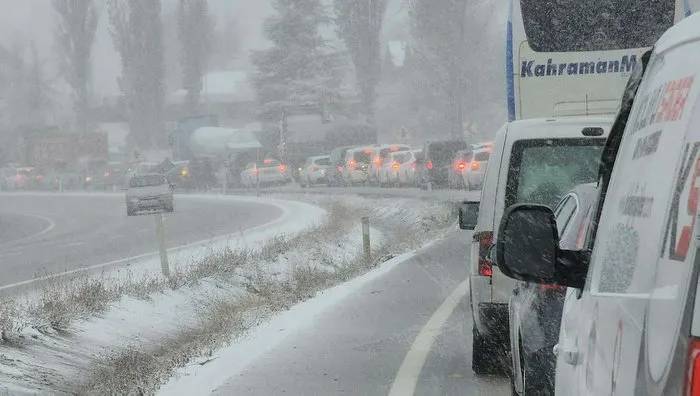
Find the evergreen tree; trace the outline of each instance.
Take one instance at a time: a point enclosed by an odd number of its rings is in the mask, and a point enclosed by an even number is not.
[[[329,45],[319,32],[319,27],[330,22],[329,17],[320,0],[273,0],[274,15],[265,22],[264,34],[274,44],[271,48],[253,53],[252,60],[257,69],[255,83],[258,99],[263,108],[262,115],[263,119],[281,121],[286,108],[295,107],[315,107],[321,112],[339,97],[339,89],[342,75],[341,70],[342,59],[336,50]]]

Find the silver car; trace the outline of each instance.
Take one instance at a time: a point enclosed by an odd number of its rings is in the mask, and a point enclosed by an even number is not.
[[[540,284],[519,281],[514,289],[509,304],[509,315],[512,364],[513,369],[512,382],[514,393],[522,395],[541,394],[554,395],[554,383],[556,358],[552,348],[558,343],[560,326],[566,290],[565,286]],[[577,186],[563,197],[554,211],[558,228],[561,232],[559,245],[561,249],[578,251],[584,249],[593,206],[597,196],[596,184],[590,183]]]
[[[130,180],[126,193],[126,200],[127,216],[135,216],[138,212],[148,210],[155,210],[169,212],[173,212],[174,208],[173,187],[164,175],[160,174],[146,174],[133,176]]]

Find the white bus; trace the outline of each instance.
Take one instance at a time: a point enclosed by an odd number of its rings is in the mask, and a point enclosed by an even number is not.
[[[616,113],[622,93],[631,71],[640,58],[672,24],[699,9],[700,0],[589,0],[511,0],[506,36],[506,66],[507,106],[509,120],[572,115],[595,115]]]

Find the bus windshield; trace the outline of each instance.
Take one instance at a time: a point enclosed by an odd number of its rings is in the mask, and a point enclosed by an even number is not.
[[[571,0],[520,0],[521,8],[525,30],[530,47],[536,52],[563,52],[609,50],[649,47],[673,24],[675,6],[673,1],[651,0],[593,0],[589,1]]]

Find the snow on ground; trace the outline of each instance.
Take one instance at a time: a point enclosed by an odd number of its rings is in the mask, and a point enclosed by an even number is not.
[[[220,298],[231,300],[244,293],[243,283],[222,285],[215,279],[205,279],[195,284],[152,294],[142,299],[127,296],[112,304],[101,315],[74,321],[67,332],[48,329],[24,328],[18,347],[0,345],[0,393],[75,392],[72,386],[83,381],[95,363],[128,347],[159,345],[162,340],[196,324],[205,303]],[[371,229],[373,247],[390,244],[391,252],[405,252],[413,239],[426,242],[439,236],[420,234],[396,239],[403,229],[421,230],[421,223],[437,213],[445,213],[444,203],[403,198],[386,200],[350,196],[333,198],[342,204],[357,209],[358,220],[335,236],[322,241],[312,249],[290,248],[271,262],[264,263],[267,274],[282,278],[293,272],[294,266],[319,262],[313,255],[320,250],[335,263],[355,258],[362,248],[362,239],[358,216],[369,214],[373,225]],[[273,317],[272,321],[255,329],[250,336],[214,353],[217,358],[207,357],[207,365],[191,362],[177,372],[177,376],[161,389],[163,393],[190,394],[213,388],[274,344],[282,340],[283,335],[276,331],[280,328],[295,329],[312,322],[314,316],[346,297],[363,284],[384,274],[409,257],[411,254],[400,256],[349,282],[320,293],[313,298]],[[315,205],[329,199],[307,194],[303,199],[311,204],[279,199],[218,196],[204,196],[203,199],[231,199],[269,202],[283,209],[283,215],[271,223],[246,231],[244,235],[225,236],[175,249],[171,252],[171,262],[176,266],[186,266],[222,248],[256,248],[272,237],[282,234],[291,236],[319,223],[327,212]],[[158,257],[143,257],[131,263],[128,270],[112,271],[110,276],[135,277],[139,270],[146,275],[153,268],[159,269]],[[435,225],[441,221],[430,219]]]
[[[208,363],[203,365],[201,361],[194,361],[177,371],[171,379],[159,389],[158,395],[178,395],[209,394],[242,371],[259,357],[283,341],[287,336],[313,326],[315,318],[326,310],[341,302],[368,283],[383,276],[391,271],[397,266],[415,256],[416,250],[393,258],[380,266],[354,279],[318,293],[315,297],[292,307],[292,308],[277,315],[271,320],[255,328],[250,334],[239,341],[217,351],[211,357],[207,357]]]

